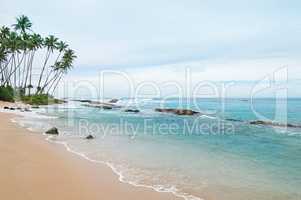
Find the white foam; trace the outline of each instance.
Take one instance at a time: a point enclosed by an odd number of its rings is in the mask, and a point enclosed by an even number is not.
[[[89,158],[88,156],[83,153],[75,151],[69,146],[67,142],[59,141],[57,141],[51,140],[57,136],[47,136],[46,139],[48,141],[54,143],[63,145],[66,149],[67,151],[75,154],[89,161],[94,163],[103,164],[111,168],[114,173],[119,176],[119,181],[123,183],[126,183],[132,185],[136,187],[142,187],[151,189],[161,193],[171,193],[177,197],[184,198],[182,199],[189,200],[203,200],[203,199],[180,191],[174,186],[168,188],[162,185],[157,185],[153,186],[141,184],[137,183],[133,181],[127,181],[123,174],[111,163],[109,162],[101,161]],[[45,135],[47,134],[42,134]]]
[[[118,177],[118,179],[120,182],[129,184],[136,187],[141,187],[151,189],[157,192],[164,193],[170,193],[177,197],[182,198],[186,200],[204,200],[200,198],[181,191],[174,186],[171,186],[167,187],[163,185],[152,185],[154,186],[149,185],[141,184],[134,181],[126,180],[126,178],[121,171],[116,168],[113,163],[97,160],[89,158],[86,154],[77,151],[71,148],[66,141],[58,141],[52,140],[57,136],[50,136],[43,133],[44,136],[48,136],[44,139],[49,142],[63,145],[66,149],[67,151],[75,154],[91,162],[108,166]],[[50,117],[43,115],[42,115],[37,112],[21,112],[17,110],[8,112],[16,114],[26,117],[26,116],[32,118],[32,119],[37,118],[41,119],[42,118],[58,118],[56,117]],[[15,118],[10,120],[13,122],[16,123],[23,127],[26,125],[22,122],[22,120],[18,118]],[[30,130],[29,131],[33,132],[36,130],[32,127],[26,129]]]
[[[217,117],[215,117],[203,114],[204,115],[200,115],[199,118],[206,118],[213,119],[217,119]]]

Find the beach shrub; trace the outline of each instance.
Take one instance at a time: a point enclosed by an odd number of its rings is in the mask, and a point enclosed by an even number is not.
[[[13,102],[14,102],[14,89],[10,86],[0,86],[0,100],[4,101]]]
[[[32,105],[48,105],[55,104],[64,103],[64,101],[57,99],[56,99],[52,96],[45,94],[36,94],[38,95],[24,96],[22,97],[22,101],[25,103]]]

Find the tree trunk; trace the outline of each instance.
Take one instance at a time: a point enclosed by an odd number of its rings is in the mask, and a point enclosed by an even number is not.
[[[48,50],[46,56],[46,57],[42,70],[42,72],[41,72],[38,84],[38,88],[40,88],[41,81],[43,76],[46,65],[50,56],[50,50]],[[36,93],[37,95],[38,91],[38,89]]]
[[[61,78],[62,80],[63,74],[61,74],[57,82],[56,81],[56,85],[55,85],[51,94],[53,96],[54,93],[57,87],[60,82]]]

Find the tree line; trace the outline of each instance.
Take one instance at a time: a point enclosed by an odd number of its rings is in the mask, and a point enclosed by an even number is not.
[[[9,27],[3,25],[0,29],[0,87],[11,87],[16,91],[23,95],[38,95],[45,94],[52,95],[56,89],[65,74],[73,67],[73,63],[76,57],[74,50],[70,49],[68,44],[51,35],[43,37],[32,30],[32,23],[27,16],[23,15],[16,18],[16,23]],[[33,77],[33,69],[38,69],[38,78]],[[34,62],[35,58],[40,55],[43,55],[43,59],[38,59],[41,63]]]

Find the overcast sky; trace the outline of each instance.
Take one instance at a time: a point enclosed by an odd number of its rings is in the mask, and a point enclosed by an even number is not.
[[[100,70],[107,69],[120,70],[126,73],[137,82],[142,81],[153,81],[157,83],[178,79],[182,80],[185,73],[185,67],[190,67],[196,82],[205,80],[217,82],[226,81],[234,81],[243,84],[255,82],[272,73],[281,67],[287,67],[290,87],[289,93],[293,96],[301,96],[301,87],[300,83],[301,75],[300,55],[301,51],[301,1],[295,0],[254,0],[250,1],[238,0],[219,1],[215,0],[154,0],[150,1],[138,0],[79,0],[75,1],[67,0],[36,1],[30,0],[1,0],[0,11],[0,24],[8,25],[14,23],[15,17],[22,14],[29,16],[33,23],[33,30],[44,35],[53,34],[69,43],[72,48],[77,52],[78,58],[76,62],[74,71],[68,75],[67,80],[96,80]],[[115,86],[121,83],[114,79],[115,83],[108,86],[114,96],[122,92]],[[230,96],[246,96],[242,88],[234,91]]]

